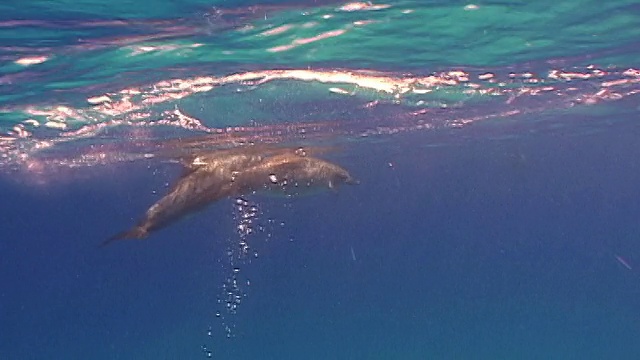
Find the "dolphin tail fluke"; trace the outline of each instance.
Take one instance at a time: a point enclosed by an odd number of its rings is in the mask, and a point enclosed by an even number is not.
[[[101,243],[100,247],[104,247],[116,241],[128,239],[140,239],[145,238],[148,234],[147,229],[140,227],[135,227],[133,229],[121,232],[107,239]]]

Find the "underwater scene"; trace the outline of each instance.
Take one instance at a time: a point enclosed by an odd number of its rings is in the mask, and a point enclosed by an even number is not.
[[[401,0],[351,2],[326,0],[26,1],[0,3],[0,359],[562,359],[640,359],[640,5],[637,1]]]

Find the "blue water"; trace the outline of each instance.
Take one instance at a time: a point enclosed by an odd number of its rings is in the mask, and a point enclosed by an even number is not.
[[[128,122],[82,137],[43,126],[45,120],[27,111],[64,105],[87,114],[92,111],[85,98],[134,86],[144,87],[171,76],[187,78],[209,72],[226,74],[268,68],[304,67],[305,61],[332,69],[361,68],[357,58],[368,58],[367,67],[383,71],[385,79],[416,72],[414,64],[404,64],[399,53],[382,60],[372,55],[394,41],[372,31],[380,45],[343,55],[351,46],[341,42],[312,49],[254,58],[247,33],[227,30],[250,23],[261,29],[263,19],[238,16],[218,33],[216,28],[177,37],[180,42],[200,41],[213,48],[222,36],[238,58],[219,63],[202,54],[183,53],[167,59],[152,54],[143,67],[163,69],[153,73],[118,58],[127,46],[74,53],[77,36],[64,37],[44,72],[35,67],[16,68],[12,50],[2,47],[3,74],[34,81],[4,85],[2,96],[2,135],[15,136],[2,148],[0,186],[0,359],[640,359],[640,155],[637,86],[633,81],[618,90],[623,100],[603,99],[584,106],[574,98],[594,94],[604,87],[599,80],[547,83],[560,89],[549,96],[513,96],[507,89],[488,98],[467,94],[457,86],[442,86],[424,97],[430,117],[414,122],[403,116],[421,107],[420,95],[407,99],[356,87],[357,96],[337,100],[326,84],[287,82],[229,85],[220,92],[146,108],[151,114],[140,128]],[[202,118],[208,127],[233,125],[254,126],[333,120],[332,137],[301,137],[305,144],[338,146],[321,157],[341,165],[361,181],[359,185],[293,198],[247,194],[245,198],[259,210],[249,236],[236,231],[242,216],[234,199],[223,200],[141,241],[123,241],[101,249],[100,242],[135,223],[181,174],[181,165],[158,158],[118,157],[109,149],[128,149],[146,136],[153,140],[204,135],[189,128],[154,128],[149,124],[174,105]],[[568,71],[583,71],[593,56],[618,79],[622,70],[634,66],[635,47],[624,48],[634,33],[630,30],[604,41],[568,49],[550,45],[538,54],[515,52],[532,62],[497,56],[497,46],[480,54],[476,64],[452,49],[424,62],[439,70],[462,63],[467,72],[493,71],[503,76],[560,63]],[[185,17],[176,23],[206,23],[208,5],[194,1],[178,15],[173,2],[144,13],[125,0],[100,19]],[[61,19],[81,19],[97,12],[89,0],[74,18],[54,6],[49,14],[9,13],[7,19],[47,19],[49,26]],[[392,6],[412,6],[419,11],[460,11],[461,4],[394,2]],[[94,116],[87,120],[78,116],[64,119],[69,131],[122,118]],[[600,21],[625,24],[639,21],[632,5]],[[301,26],[296,7],[269,11],[279,21]],[[64,162],[89,150],[105,151],[108,162]],[[227,310],[225,283],[238,280],[236,311]],[[41,123],[22,139],[12,126],[30,118]],[[384,17],[396,29],[404,28],[384,8],[370,18]],[[43,153],[33,147],[48,140],[61,145]],[[83,79],[81,69],[102,62],[106,65]],[[238,243],[245,239],[252,250],[246,255],[237,253]],[[77,59],[68,63],[68,73],[57,71],[63,58]],[[44,52],[44,47],[35,40],[23,46]],[[41,88],[59,89],[78,80],[68,91],[47,92]],[[410,128],[433,120],[434,129]],[[506,26],[496,38],[507,38],[513,29]],[[20,42],[6,34],[4,47]],[[518,2],[485,5],[509,8]],[[478,116],[482,121],[461,122],[468,116]],[[373,100],[381,101],[370,110],[363,106]],[[312,10],[324,4],[307,2],[306,7]],[[521,111],[513,115],[499,115],[514,109]],[[517,14],[526,20],[533,12]]]
[[[209,342],[217,358],[307,359],[348,358],[387,359],[452,358],[587,359],[610,358],[633,359],[638,352],[640,289],[638,268],[627,269],[614,258],[621,255],[632,267],[638,263],[638,206],[637,127],[630,125],[580,137],[553,131],[512,140],[473,138],[448,146],[421,148],[424,137],[408,136],[396,139],[404,144],[363,147],[342,161],[364,180],[359,186],[309,199],[297,199],[286,208],[279,199],[260,198],[260,206],[286,225],[268,242],[258,236],[253,241],[261,256],[242,269],[252,281],[245,300],[234,319],[234,339],[225,339],[214,317],[214,299],[225,272],[223,251],[233,223],[230,203],[218,203],[209,210],[160,233],[145,244],[122,244],[106,249],[97,248],[95,238],[108,235],[137,216],[155,198],[147,189],[162,187],[163,180],[133,166],[126,175],[38,192],[3,184],[4,202],[16,205],[2,207],[5,239],[2,243],[2,352],[5,359],[50,358],[135,359],[150,358],[198,358],[201,343]],[[211,339],[204,334],[209,325],[215,330]]]

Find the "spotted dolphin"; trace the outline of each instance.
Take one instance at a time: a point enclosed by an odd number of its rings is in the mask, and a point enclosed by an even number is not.
[[[224,198],[255,192],[278,191],[293,194],[312,188],[325,188],[334,189],[341,184],[355,184],[359,183],[343,167],[309,155],[305,148],[283,148],[261,149],[249,147],[206,152],[182,158],[185,172],[166,195],[150,207],[136,226],[129,230],[116,234],[102,243],[103,246],[122,239],[144,239],[152,232],[165,227],[177,221],[186,215],[203,209],[210,204]]]

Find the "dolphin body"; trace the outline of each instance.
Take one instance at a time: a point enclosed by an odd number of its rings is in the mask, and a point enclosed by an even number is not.
[[[308,155],[307,150],[302,148],[268,148],[250,147],[206,152],[193,156],[183,157],[181,161],[185,167],[185,172],[166,195],[148,209],[143,219],[133,228],[115,235],[102,243],[104,246],[121,239],[144,239],[149,233],[167,226],[188,214],[204,209],[208,205],[223,198],[252,192],[273,191],[295,194],[311,188],[327,188],[334,189],[341,184],[355,184],[359,183],[345,169],[335,164]]]
[[[274,191],[281,191],[287,194],[295,195],[308,189],[316,187],[334,189],[341,184],[355,184],[359,183],[345,169],[335,164],[311,156],[302,156],[297,153],[282,153],[268,158],[251,167],[244,169],[234,180],[234,185],[239,193],[248,192]]]

